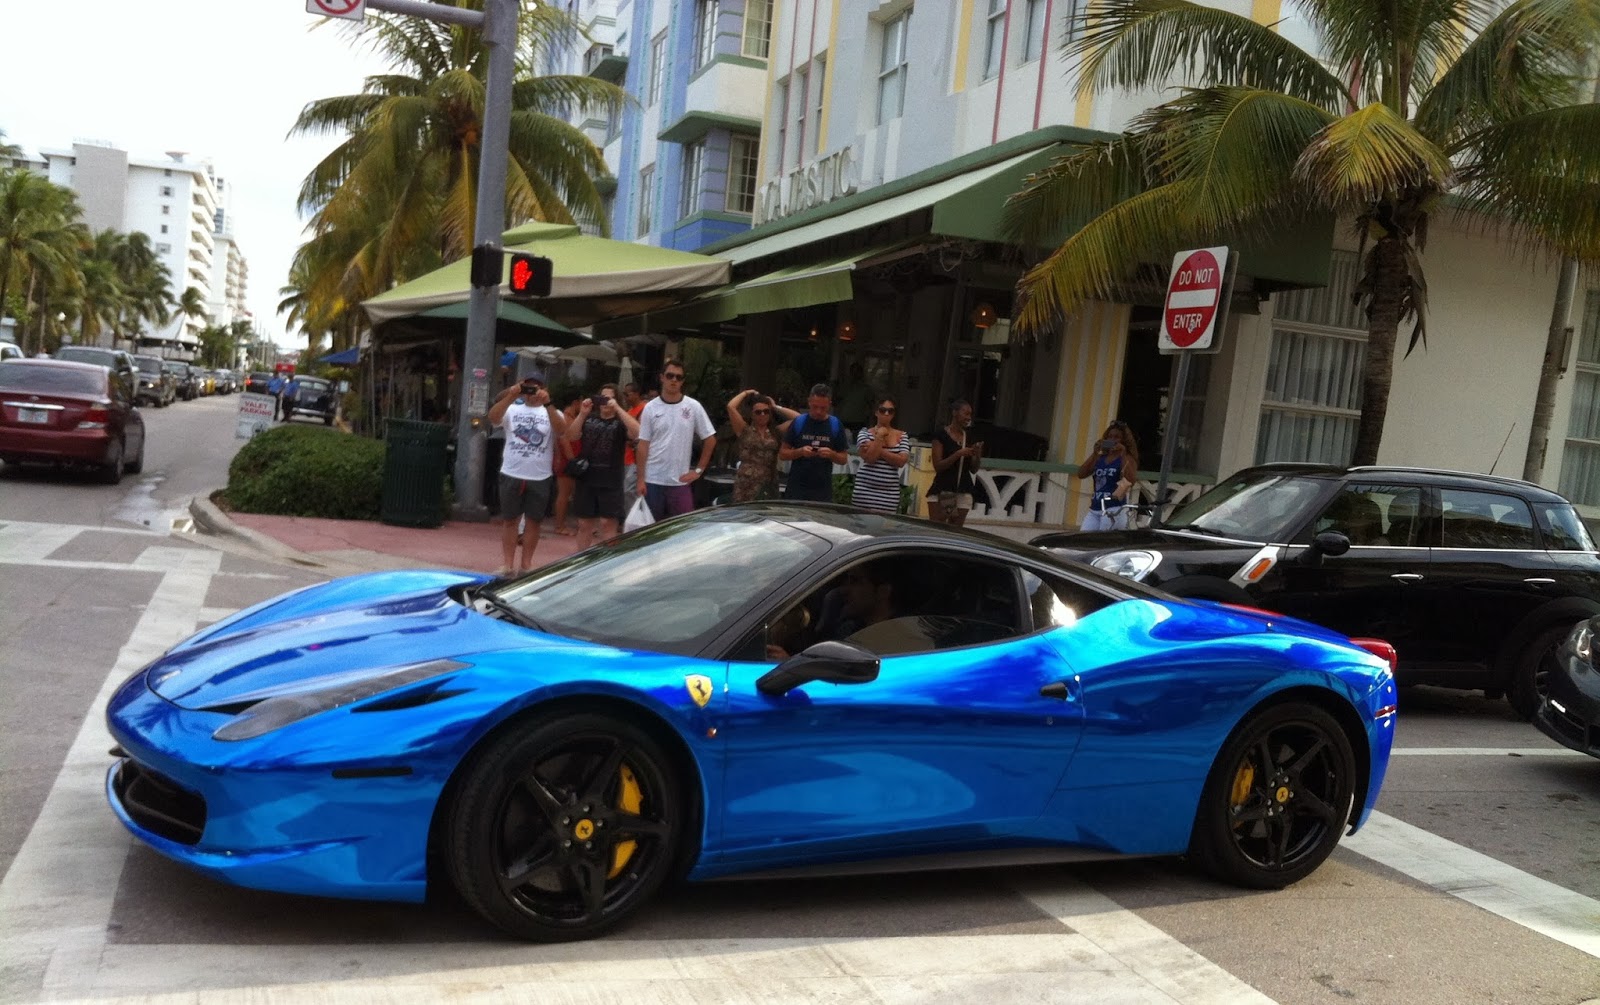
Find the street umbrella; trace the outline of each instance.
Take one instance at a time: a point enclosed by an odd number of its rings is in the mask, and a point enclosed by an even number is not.
[[[618,356],[615,350],[603,343],[591,343],[586,345],[578,345],[563,349],[556,354],[555,358],[559,361],[586,361],[597,362],[610,366],[617,366]]]
[[[531,222],[502,234],[503,250],[539,255],[553,261],[552,296],[532,301],[539,313],[565,326],[580,327],[605,319],[633,315],[670,306],[701,291],[727,283],[730,265],[725,260],[666,248],[584,235],[577,226]],[[465,305],[470,295],[470,258],[463,258],[366,301],[362,305],[374,324],[410,318],[447,305]],[[508,297],[503,268],[500,297]]]
[[[498,303],[495,343],[499,345],[550,345],[562,347],[592,344],[590,339],[536,311],[517,303],[501,299]],[[433,338],[442,335],[455,336],[464,333],[468,307],[466,301],[431,308],[412,316],[399,318],[383,325],[383,342],[392,345],[419,338]]]

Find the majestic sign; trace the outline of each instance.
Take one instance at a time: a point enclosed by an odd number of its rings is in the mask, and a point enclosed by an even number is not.
[[[329,17],[360,21],[364,19],[364,0],[306,0],[306,9],[308,13]]]
[[[777,219],[855,192],[860,185],[860,171],[851,147],[846,147],[792,171],[785,176],[771,180],[761,190],[753,220],[754,225]]]
[[[1177,252],[1174,257],[1158,344],[1163,350],[1199,350],[1210,349],[1224,295],[1224,279],[1229,253],[1227,246]]]

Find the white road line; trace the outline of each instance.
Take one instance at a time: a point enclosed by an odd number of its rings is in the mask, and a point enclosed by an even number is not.
[[[104,804],[102,792],[110,742],[102,720],[112,692],[127,676],[194,631],[210,581],[222,559],[219,552],[154,546],[141,555],[139,567],[164,573],[88,712],[36,820],[0,885],[0,972],[30,973],[45,965],[44,993],[52,998],[83,992],[92,982],[97,971],[123,863],[131,840]]]
[[[1374,812],[1360,832],[1343,840],[1342,846],[1438,889],[1548,937],[1600,958],[1600,902],[1532,875],[1473,850],[1382,813]]]
[[[158,537],[164,538],[170,536],[166,530],[155,530],[147,528],[123,527],[104,525],[71,525],[30,521],[0,519],[0,535],[10,528],[27,529],[58,529],[72,532],[72,535],[83,532],[89,531]]]
[[[8,524],[0,527],[0,562],[7,564],[42,564],[48,555],[65,545],[82,532],[81,528],[31,524]]]
[[[1531,748],[1467,747],[1433,747],[1393,748],[1392,755],[1399,756],[1505,756],[1528,757],[1585,757],[1590,756],[1581,752],[1562,747],[1551,746]]]
[[[1184,1005],[1273,1005],[1275,1001],[1136,914],[1077,881],[1063,876],[1017,889],[1021,895],[1080,934],[1162,992]]]

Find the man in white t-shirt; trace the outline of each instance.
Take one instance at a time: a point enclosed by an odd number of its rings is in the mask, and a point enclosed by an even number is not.
[[[565,434],[565,417],[551,405],[544,376],[536,371],[500,393],[489,412],[490,423],[505,429],[505,444],[499,475],[500,518],[503,522],[502,541],[503,565],[499,574],[508,575],[533,568],[533,556],[554,485],[553,460],[558,439]],[[526,516],[521,565],[516,562],[519,519]]]
[[[663,366],[661,395],[646,404],[640,416],[636,458],[640,474],[637,490],[657,520],[689,512],[693,509],[692,483],[700,477],[708,465],[716,444],[715,428],[701,404],[683,394],[684,368],[680,361],[670,358]],[[698,464],[692,467],[689,462],[695,437],[704,440]]]

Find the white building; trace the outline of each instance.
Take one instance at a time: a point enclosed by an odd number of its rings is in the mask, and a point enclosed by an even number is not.
[[[207,304],[226,297],[225,283],[220,298],[213,290],[217,255],[216,222],[218,190],[210,162],[190,160],[184,152],[170,151],[165,159],[136,157],[109,145],[76,141],[70,149],[43,149],[44,172],[50,181],[76,191],[86,224],[95,232],[109,228],[127,233],[145,233],[170,274],[174,299],[192,286]],[[162,330],[140,333],[139,347],[175,358],[191,359],[207,319],[184,317],[176,315]]]
[[[232,187],[223,176],[215,176],[213,180],[217,191],[218,205],[214,215],[212,231],[214,242],[208,311],[213,324],[225,327],[237,320],[249,320],[249,313],[245,306],[248,283],[248,265],[233,231],[234,220],[231,197]]]

